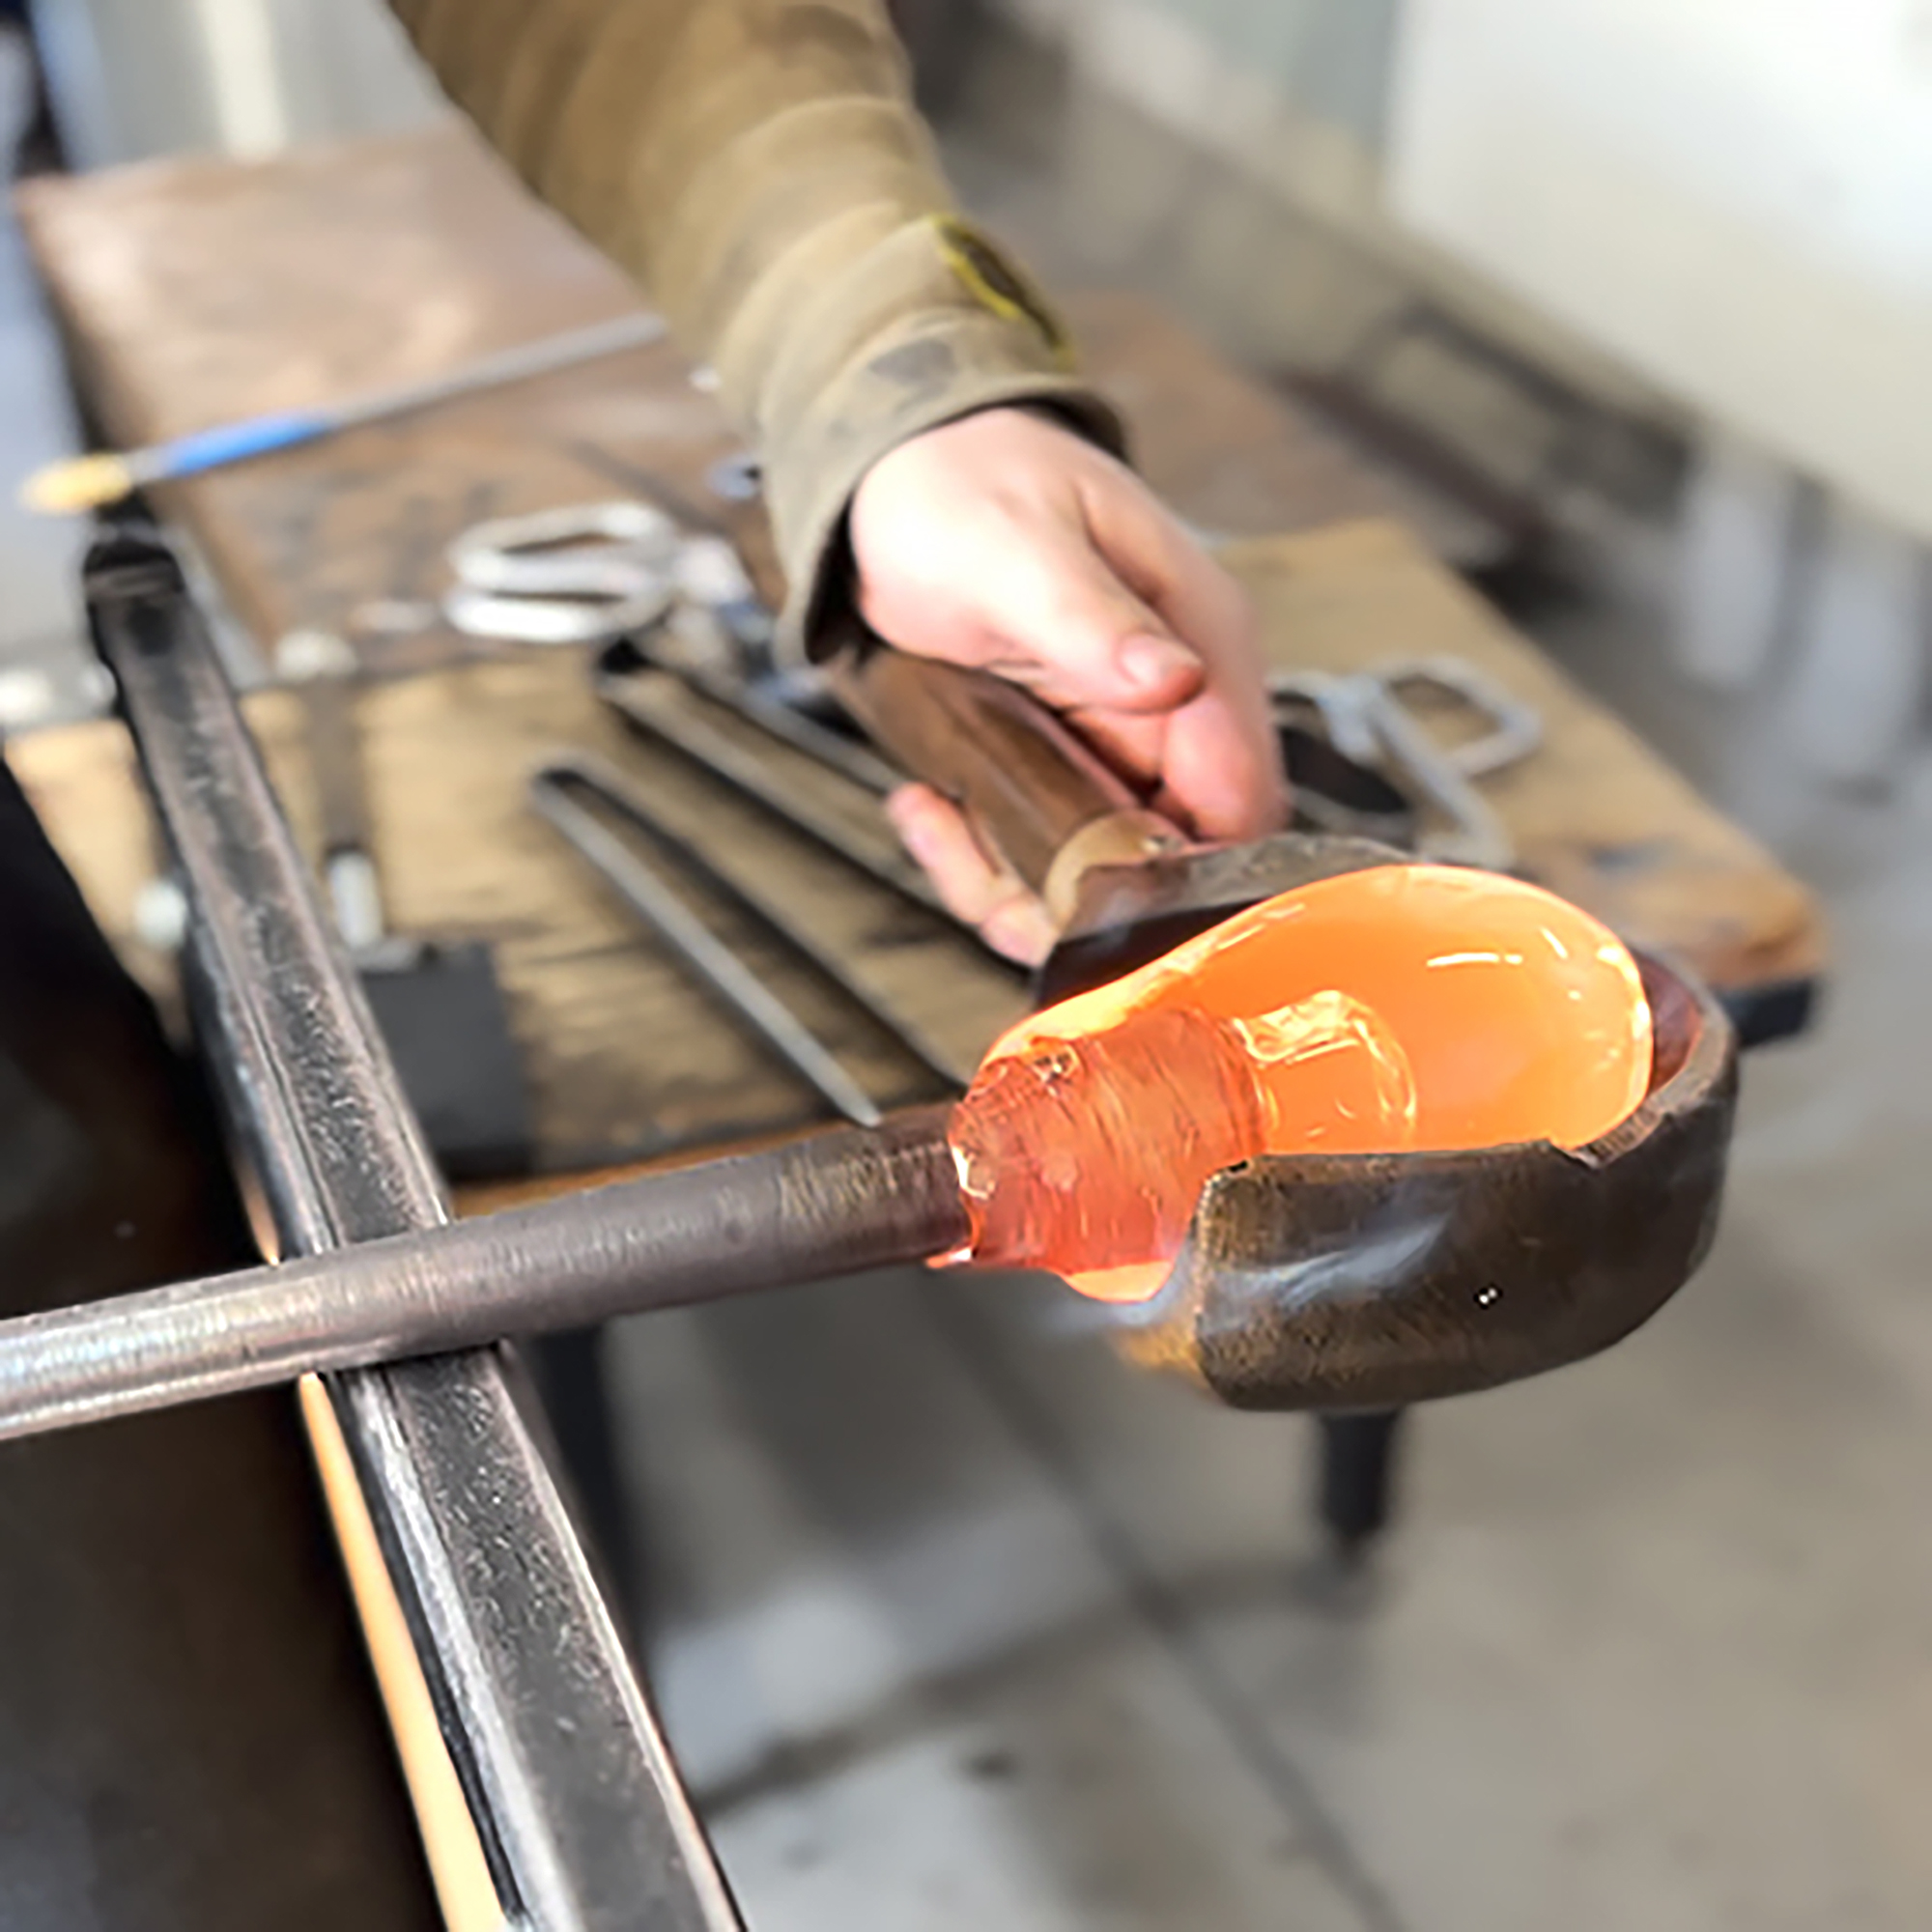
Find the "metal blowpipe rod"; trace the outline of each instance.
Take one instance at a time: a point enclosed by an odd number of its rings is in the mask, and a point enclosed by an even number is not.
[[[301,1375],[442,1351],[946,1253],[963,1244],[968,1233],[942,1108],[899,1114],[877,1129],[839,1129],[762,1151],[651,1176],[481,1218],[232,1274],[0,1321],[0,1440],[292,1380]]]

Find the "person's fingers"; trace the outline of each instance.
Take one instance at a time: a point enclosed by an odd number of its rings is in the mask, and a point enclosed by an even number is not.
[[[1008,524],[1005,518],[973,548],[970,619],[934,638],[908,594],[866,588],[865,614],[889,641],[951,657],[1020,681],[1056,708],[1104,707],[1127,713],[1162,714],[1189,700],[1206,683],[1203,664],[1154,610],[1139,599],[1098,554],[1078,524],[1066,518]]]
[[[1213,696],[1188,706],[1169,721],[1162,751],[1160,784],[1150,804],[1206,839],[1241,839],[1279,830],[1288,821],[1291,800],[1271,724],[1264,738],[1251,727],[1252,711]]]
[[[886,810],[907,850],[928,875],[943,903],[955,918],[979,928],[987,944],[1006,956],[1027,965],[1038,965],[1051,950],[1056,935],[1041,902],[1014,875],[991,862],[957,808],[930,787],[917,783],[901,786],[886,800]]]
[[[1036,529],[1031,543],[1009,545],[981,589],[980,618],[995,643],[990,667],[1009,676],[1021,676],[1046,702],[1067,709],[1102,708],[1130,715],[1166,713],[1192,699],[1206,684],[1206,669],[1197,655],[1095,551],[1084,530],[1067,523]]]
[[[918,437],[879,461],[855,497],[850,525],[862,608],[875,629],[903,649],[990,669],[1024,685],[1056,709],[1183,828],[1213,838],[1252,836],[1282,823],[1288,800],[1252,617],[1242,591],[1125,466],[1050,424],[1014,411],[990,411]],[[971,836],[953,813],[939,838],[955,876],[967,876],[970,863],[958,841]]]
[[[1035,895],[1023,889],[979,923],[982,939],[994,952],[1018,964],[1034,969],[1046,961],[1058,937],[1043,904]]]
[[[1279,828],[1288,813],[1287,784],[1266,696],[1264,668],[1252,611],[1242,588],[1144,491],[1088,490],[1084,505],[1094,547],[1111,565],[1132,578],[1178,636],[1193,648],[1208,671],[1205,690],[1166,721],[1156,765],[1162,786],[1154,803],[1206,838],[1241,838]]]
[[[935,790],[920,782],[898,786],[886,799],[886,810],[903,845],[928,875],[948,911],[963,922],[976,924],[1009,895],[1011,887],[980,846],[960,811]]]
[[[875,630],[900,647],[1020,675],[1049,703],[1159,712],[1185,703],[1203,685],[1200,661],[1124,575],[1094,553],[1074,478],[1084,469],[1138,490],[1129,470],[1060,428],[1011,411],[992,411],[944,426],[887,453],[862,480],[849,516],[862,610]]]

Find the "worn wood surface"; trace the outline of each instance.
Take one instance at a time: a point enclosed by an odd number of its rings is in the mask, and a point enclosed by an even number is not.
[[[443,372],[465,360],[635,307],[631,284],[530,197],[465,128],[451,125],[394,138],[306,150],[255,165],[191,160],[31,184],[19,194],[20,218],[91,409],[109,439],[125,447],[270,410],[310,405]],[[735,541],[768,601],[781,590],[761,508],[719,497],[706,475],[738,442],[675,349],[664,345],[480,396],[157,493],[168,514],[194,534],[241,624],[259,640],[306,625],[350,630],[379,669],[416,668],[491,651],[407,609],[444,586],[443,548],[477,520],[590,498],[637,495]],[[1383,485],[1311,419],[1234,371],[1143,298],[1102,292],[1066,302],[1091,371],[1132,419],[1142,467],[1184,517],[1216,533],[1253,536],[1396,510]]]

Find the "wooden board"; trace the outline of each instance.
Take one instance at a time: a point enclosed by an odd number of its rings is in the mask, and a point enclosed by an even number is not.
[[[634,308],[637,293],[612,268],[531,198],[466,128],[452,124],[395,138],[303,150],[259,164],[190,160],[30,184],[18,195],[22,228],[66,336],[78,385],[108,439],[127,447],[265,411],[315,404],[443,372],[472,357]],[[668,345],[515,386],[159,493],[167,513],[194,534],[241,624],[260,641],[306,625],[350,630],[379,668],[404,670],[493,652],[440,626],[393,630],[394,606],[432,597],[447,581],[441,554],[449,541],[481,519],[615,495],[653,499],[690,527],[719,529],[738,545],[768,602],[782,591],[761,508],[722,499],[705,479],[738,440]],[[1231,369],[1143,298],[1106,293],[1072,297],[1065,306],[1095,378],[1133,420],[1142,467],[1185,518],[1219,534],[1257,535],[1397,511],[1379,481],[1307,415]]]
[[[938,920],[905,906],[604,715],[589,694],[582,654],[561,651],[465,667],[373,688],[362,708],[378,849],[396,925],[409,932],[492,940],[536,1092],[540,1157],[546,1169],[570,1170],[776,1132],[822,1115],[817,1099],[716,1008],[604,892],[524,802],[526,774],[557,748],[595,750],[644,784],[664,816],[839,953],[884,1000],[967,1065],[1024,1004],[1020,980]],[[1341,670],[1376,663],[1398,641],[1404,653],[1456,652],[1540,706],[1546,746],[1489,788],[1531,872],[1607,919],[1633,939],[1678,954],[1732,993],[1807,979],[1820,965],[1817,916],[1801,888],[1397,528],[1362,525],[1237,546],[1229,557],[1259,601],[1271,658]],[[152,980],[166,969],[132,939],[134,895],[153,869],[151,841],[122,727],[105,722],[22,739],[9,753],[105,927]],[[931,1096],[934,1082],[834,994],[733,932],[884,1104]],[[297,706],[286,693],[262,693],[248,709],[298,832],[310,837],[314,816]],[[881,814],[842,784],[737,725],[735,735],[783,765],[790,783],[843,810],[856,833],[893,850]],[[736,722],[702,706],[720,730]]]

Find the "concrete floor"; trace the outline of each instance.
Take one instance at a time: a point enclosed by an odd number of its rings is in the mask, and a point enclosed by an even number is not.
[[[1065,1296],[1037,1282],[877,1278],[626,1327],[615,1338],[650,1586],[647,1649],[667,1721],[753,1926],[768,1932],[1208,1928],[1230,1932],[1920,1932],[1932,1919],[1932,1551],[1923,1504],[1932,1465],[1932,1212],[1920,1169],[1931,1138],[1932,767],[1909,769],[1887,796],[1848,802],[1787,780],[1777,689],[1717,707],[1676,683],[1655,642],[1638,569],[1602,596],[1573,596],[1537,614],[1545,638],[1820,886],[1836,935],[1832,1002],[1812,1037],[1750,1065],[1731,1200],[1719,1248],[1694,1287],[1643,1333],[1598,1363],[1419,1417],[1400,1529],[1366,1576],[1340,1578],[1324,1564],[1306,1511],[1310,1431],[1296,1420],[1231,1416],[1119,1367]],[[10,236],[0,227],[0,487],[55,450],[65,433],[47,344]],[[0,508],[0,674],[70,658],[71,544]]]

